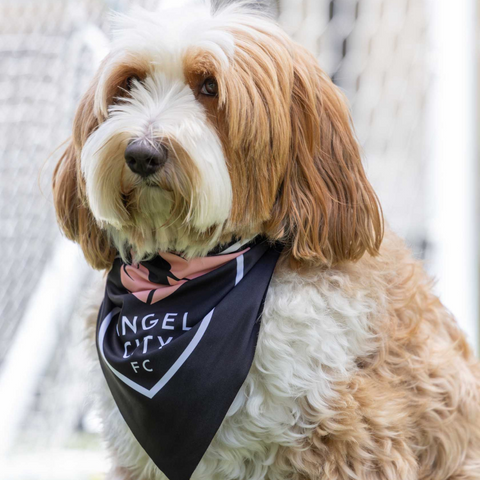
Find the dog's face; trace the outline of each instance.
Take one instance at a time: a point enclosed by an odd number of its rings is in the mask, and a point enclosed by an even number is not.
[[[68,237],[80,243],[89,262],[97,268],[107,268],[116,249],[125,257],[132,251],[135,261],[162,250],[178,251],[188,256],[203,255],[221,242],[262,234],[275,241],[281,241],[296,260],[330,264],[341,261],[358,259],[367,250],[373,254],[378,250],[382,234],[382,220],[376,197],[365,177],[344,100],[310,54],[289,39],[273,21],[241,5],[231,5],[213,14],[205,7],[153,12],[135,10],[128,16],[118,18],[112,48],[80,105],[75,119],[73,141],[58,164],[54,176],[55,205],[60,223]]]

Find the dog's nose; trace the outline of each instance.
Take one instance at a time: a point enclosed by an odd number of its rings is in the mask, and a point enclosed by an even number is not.
[[[143,177],[147,177],[158,171],[166,162],[168,158],[168,151],[166,147],[160,143],[144,141],[133,141],[126,148],[124,155],[126,162],[131,171]]]

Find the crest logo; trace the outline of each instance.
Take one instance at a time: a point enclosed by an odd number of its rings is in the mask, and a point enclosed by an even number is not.
[[[163,376],[150,388],[146,388],[120,372],[111,365],[105,354],[104,346],[106,333],[114,318],[121,312],[121,308],[115,308],[105,317],[100,326],[98,334],[98,342],[100,354],[105,363],[115,376],[131,388],[141,394],[151,399],[162,389],[181,367],[193,352],[205,333],[209,325],[214,312],[214,308],[209,312],[198,325],[196,332],[186,348]],[[142,361],[143,369],[147,372],[154,372],[147,364],[151,361],[147,358]],[[139,365],[139,362],[130,362],[133,370],[137,375],[137,371],[135,364]],[[157,351],[166,345],[164,343]]]

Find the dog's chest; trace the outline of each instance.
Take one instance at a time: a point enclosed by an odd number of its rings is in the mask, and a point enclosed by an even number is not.
[[[369,337],[367,317],[373,310],[372,302],[360,295],[350,299],[326,279],[317,278],[306,281],[298,276],[280,272],[273,279],[267,295],[255,357],[251,370],[213,441],[193,476],[194,480],[231,479],[258,480],[266,478],[273,480],[289,478],[283,462],[275,461],[282,447],[297,447],[321,421],[322,416],[328,414],[335,382],[344,380],[354,368],[354,359],[366,351]],[[103,402],[106,436],[115,451],[120,452],[118,463],[137,472],[138,479],[165,479],[131,435],[107,391]],[[303,407],[307,404],[311,407],[306,411]]]

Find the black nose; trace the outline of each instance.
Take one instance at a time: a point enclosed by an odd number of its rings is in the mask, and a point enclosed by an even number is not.
[[[131,171],[143,177],[148,177],[156,172],[166,163],[168,156],[168,151],[166,147],[160,143],[144,141],[134,141],[129,144],[126,149],[124,155],[127,164]]]

